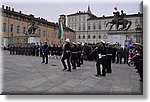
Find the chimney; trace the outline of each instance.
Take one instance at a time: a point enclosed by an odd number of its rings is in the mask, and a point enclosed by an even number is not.
[[[6,11],[8,8],[8,6],[6,6]]]
[[[21,13],[21,11],[18,12]]]
[[[2,5],[2,9],[4,9],[4,5]]]
[[[12,8],[12,11],[14,11],[14,8]]]
[[[8,8],[9,12],[11,8],[9,6]]]

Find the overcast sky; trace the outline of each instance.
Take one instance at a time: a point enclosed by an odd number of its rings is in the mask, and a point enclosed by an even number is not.
[[[114,7],[117,6],[119,10],[123,10],[128,14],[134,14],[139,12],[140,10],[139,3],[140,5],[141,0],[123,0],[123,2],[121,2],[118,0],[106,0],[102,2],[100,1],[102,0],[75,0],[71,2],[72,1],[64,0],[48,0],[50,1],[44,0],[37,1],[35,0],[22,1],[16,0],[1,0],[3,5],[8,6],[15,9],[15,11],[22,11],[22,13],[27,14],[32,14],[36,16],[34,17],[41,17],[48,20],[49,21],[54,22],[58,22],[59,15],[62,14],[68,15],[69,14],[75,13],[79,11],[87,11],[87,9],[88,5],[89,5],[93,14],[99,17],[103,15],[108,16],[112,15],[113,10],[114,12]],[[125,2],[126,1],[128,2]]]

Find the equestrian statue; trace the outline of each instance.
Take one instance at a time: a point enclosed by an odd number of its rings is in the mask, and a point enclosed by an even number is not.
[[[111,25],[109,29],[110,31],[115,24],[116,26],[116,30],[121,30],[128,31],[129,27],[131,26],[132,22],[126,19],[123,19],[127,16],[126,15],[122,9],[121,11],[121,15],[119,11],[115,12],[113,12],[114,16],[112,20],[112,21],[107,23],[106,26],[106,28],[108,24],[112,24]],[[120,24],[122,27],[123,28],[119,28]]]
[[[28,27],[29,25],[28,32],[30,34],[35,34],[35,31],[39,28],[37,22],[33,20],[30,21]]]

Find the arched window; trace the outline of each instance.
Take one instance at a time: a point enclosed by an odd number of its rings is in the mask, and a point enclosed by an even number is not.
[[[83,39],[85,39],[85,35],[83,35]]]
[[[93,39],[95,39],[95,35],[93,35]]]
[[[79,34],[78,39],[81,39],[81,36]]]
[[[99,39],[101,39],[101,35],[99,35]]]
[[[88,35],[88,39],[90,39],[90,35]]]

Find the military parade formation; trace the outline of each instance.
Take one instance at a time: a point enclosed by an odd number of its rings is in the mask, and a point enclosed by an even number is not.
[[[82,65],[83,65],[84,61],[92,61],[96,62],[96,73],[95,77],[97,77],[101,76],[105,77],[107,73],[111,73],[113,72],[111,66],[112,63],[127,64],[129,64],[131,60],[132,59],[134,63],[134,67],[137,71],[139,73],[141,80],[139,81],[143,81],[143,47],[141,44],[137,43],[134,44],[129,46],[125,45],[123,46],[120,44],[116,42],[115,44],[111,44],[110,42],[106,42],[102,40],[101,41],[101,42],[94,44],[88,43],[70,42],[71,41],[67,38],[63,43],[58,45],[54,44],[48,44],[45,40],[43,45],[41,42],[40,44],[36,43],[20,44],[10,44],[9,46],[9,50],[10,54],[15,55],[37,56],[40,56],[42,59],[42,63],[48,64],[49,57],[54,58],[60,58],[63,66],[63,71],[67,70],[67,71],[71,72],[73,70],[71,69],[76,69]],[[67,65],[66,63],[67,61]]]

